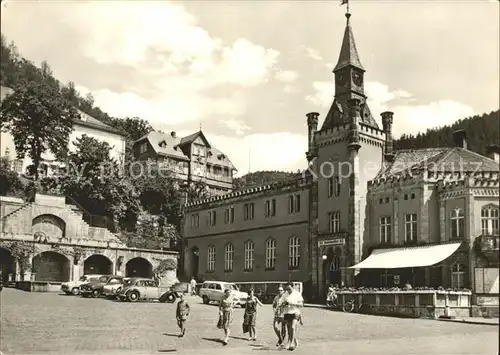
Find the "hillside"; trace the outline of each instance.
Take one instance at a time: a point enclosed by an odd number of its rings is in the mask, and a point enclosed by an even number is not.
[[[235,190],[239,190],[256,186],[267,184],[273,182],[291,179],[298,174],[293,172],[277,171],[258,171],[246,174],[241,177],[234,179],[234,184]]]

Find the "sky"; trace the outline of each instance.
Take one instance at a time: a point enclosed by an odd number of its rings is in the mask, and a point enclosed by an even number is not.
[[[73,81],[82,95],[92,93],[97,106],[114,117],[137,116],[148,120],[155,129],[186,135],[202,129],[210,143],[227,154],[241,175],[249,171],[266,170],[298,170],[306,167],[307,131],[305,114],[312,111],[320,113],[320,126],[333,99],[334,91],[332,70],[337,61],[345,25],[345,6],[339,6],[340,0],[318,1],[238,1],[62,1],[21,1],[7,0],[1,12],[1,31],[9,41],[14,41],[22,55],[37,63],[46,60],[60,82]],[[351,22],[361,62],[365,68],[365,89],[372,114],[378,119],[384,110],[394,111],[394,136],[453,123],[459,119],[499,109],[499,2],[484,0],[428,1],[350,0]]]

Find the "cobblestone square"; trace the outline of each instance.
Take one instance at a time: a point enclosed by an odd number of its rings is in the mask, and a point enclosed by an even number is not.
[[[217,306],[203,305],[198,297],[188,297],[192,310],[185,338],[177,338],[178,330],[175,320],[175,305],[155,303],[124,303],[101,299],[92,299],[49,293],[31,293],[5,288],[1,293],[1,347],[3,354],[154,354],[167,353],[190,354],[242,354],[283,353],[288,351],[275,349],[276,340],[271,325],[272,319],[271,308],[267,305],[259,309],[257,323],[258,339],[255,343],[247,341],[241,331],[242,310],[237,308],[229,346],[224,346],[218,342],[223,333],[215,327],[217,319]],[[299,328],[300,346],[293,353],[304,354],[319,353],[332,354],[498,354],[498,330],[495,326],[440,322],[429,320],[403,319],[340,313],[316,308],[304,308],[304,325]]]

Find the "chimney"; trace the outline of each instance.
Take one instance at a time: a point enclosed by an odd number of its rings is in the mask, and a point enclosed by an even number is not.
[[[360,105],[361,101],[356,98],[352,98],[347,101],[348,108],[348,112],[350,124],[348,136],[348,149],[351,151],[358,151],[361,146],[359,143],[359,137],[357,123],[360,121],[361,117],[360,113],[361,109]]]
[[[392,162],[394,158],[393,147],[392,129],[393,119],[393,112],[388,111],[381,113],[383,130],[386,136],[384,150],[384,160],[387,162]]]
[[[500,164],[500,150],[499,146],[495,145],[490,145],[492,146],[488,146],[486,152],[488,157],[493,160],[498,164]]]
[[[171,131],[171,137],[176,138],[176,132],[175,131]]]
[[[317,131],[319,113],[315,112],[311,112],[307,114],[306,115],[307,119],[308,131],[308,151],[306,154],[308,161],[311,161],[315,154],[314,150],[315,150],[314,136]]]
[[[461,129],[462,130],[458,130],[453,133],[453,138],[455,147],[464,148],[462,149],[467,149],[466,132],[465,130]]]

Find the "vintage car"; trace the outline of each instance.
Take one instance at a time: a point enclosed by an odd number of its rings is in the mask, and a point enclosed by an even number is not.
[[[129,284],[131,280],[131,278],[122,278],[119,283],[115,283],[113,280],[115,279],[110,279],[106,285],[104,285],[102,293],[105,297],[112,299],[113,298],[117,298],[122,288]]]
[[[162,297],[163,295],[171,290],[171,287],[159,287],[158,282],[152,279],[144,278],[134,278],[130,280],[129,284],[122,288],[122,289],[118,295],[119,300],[124,301],[135,302],[141,300],[158,300],[162,299],[162,303],[167,301],[166,297]]]
[[[171,303],[175,302],[176,299],[180,297],[180,294],[185,294],[189,293],[190,286],[189,283],[185,282],[180,282],[171,286],[168,291],[163,294],[159,299],[160,302],[164,302]]]
[[[99,274],[90,274],[86,275],[83,275],[79,280],[75,281],[66,282],[61,284],[61,289],[64,293],[69,294],[78,295],[80,292],[80,286],[91,281],[96,281],[103,275]]]
[[[202,298],[204,304],[207,304],[213,301],[220,302],[223,296],[226,289],[230,290],[234,300],[234,304],[243,307],[245,306],[248,297],[248,293],[240,291],[237,285],[233,283],[228,282],[216,281],[205,281],[201,287],[198,295]]]
[[[84,284],[80,286],[80,293],[83,297],[87,297],[91,296],[94,298],[100,297],[103,293],[103,286],[110,284],[121,284],[122,276],[110,275],[105,275],[100,277],[97,281]]]

